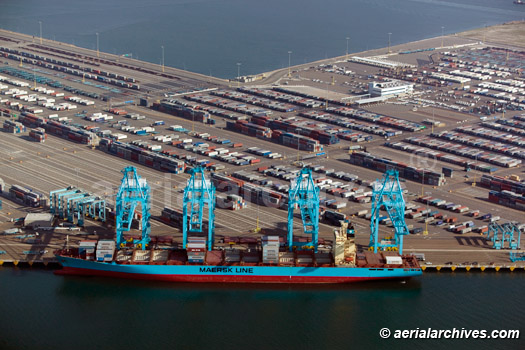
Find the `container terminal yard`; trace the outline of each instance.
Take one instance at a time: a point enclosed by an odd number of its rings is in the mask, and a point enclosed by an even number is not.
[[[219,245],[245,249],[262,235],[286,236],[288,189],[302,167],[310,168],[320,192],[319,247],[330,247],[341,220],[353,226],[357,245],[365,249],[370,243],[371,200],[374,187],[388,169],[397,169],[406,200],[405,219],[410,233],[404,237],[403,254],[416,254],[423,269],[453,270],[524,270],[525,260],[520,245],[525,207],[525,186],[522,162],[525,158],[525,80],[523,76],[525,48],[455,36],[436,38],[292,67],[255,76],[242,76],[228,81],[2,30],[0,34],[0,90],[1,158],[0,264],[57,263],[52,251],[77,246],[82,240],[115,238],[114,210],[123,169],[132,165],[151,186],[151,235],[154,245],[183,242],[181,215],[184,190],[192,168],[204,168],[216,188],[215,235]],[[73,201],[60,211],[56,207],[58,193],[63,190],[81,194],[85,201]],[[379,218],[379,235],[387,242],[394,231],[386,211]],[[135,217],[130,237],[140,236],[140,217]],[[299,219],[293,221],[300,242],[306,242]]]

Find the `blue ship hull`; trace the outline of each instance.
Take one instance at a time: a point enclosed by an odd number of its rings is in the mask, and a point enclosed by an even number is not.
[[[405,279],[422,275],[421,267],[408,268],[404,267],[389,268],[349,267],[328,267],[264,266],[220,266],[198,265],[177,265],[123,264],[89,261],[77,258],[67,257],[58,255],[57,258],[64,268],[57,271],[58,274],[69,275],[104,276],[110,277],[178,282],[263,283],[346,283],[370,280],[393,279]]]

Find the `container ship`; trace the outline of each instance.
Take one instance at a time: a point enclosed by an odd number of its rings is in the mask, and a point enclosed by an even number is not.
[[[278,236],[265,236],[252,248],[244,250],[230,249],[205,251],[204,239],[190,240],[186,249],[153,249],[149,250],[131,249],[115,250],[115,240],[82,241],[79,248],[66,249],[55,252],[56,257],[63,268],[54,272],[59,275],[102,276],[108,277],[171,282],[253,283],[327,284],[336,284],[375,280],[397,279],[404,280],[421,275],[422,271],[415,256],[401,255],[394,251],[388,251],[375,253],[371,251],[356,251],[353,239],[339,235],[330,252],[296,251],[283,251]]]
[[[84,240],[76,247],[56,251],[55,256],[63,268],[55,273],[63,275],[80,275],[176,282],[263,283],[346,283],[370,280],[395,279],[405,279],[423,274],[415,255],[402,255],[402,237],[386,238],[378,242],[377,217],[371,231],[372,250],[361,251],[355,241],[355,229],[344,214],[334,212],[334,219],[338,226],[334,229],[332,242],[318,238],[319,208],[319,188],[315,185],[311,170],[304,167],[292,182],[288,198],[288,234],[286,238],[275,235],[237,238],[224,237],[216,242],[214,232],[214,211],[216,203],[215,188],[212,181],[206,178],[203,168],[198,167],[190,170],[191,176],[184,190],[182,212],[170,209],[168,221],[182,221],[182,244],[169,237],[150,238],[150,188],[146,180],[138,176],[134,167],[127,167],[122,171],[124,176],[116,198],[116,240]],[[373,202],[375,217],[383,205],[389,210],[392,202],[383,202],[384,196],[395,198],[397,207],[405,209],[396,172],[395,182],[385,174],[385,184],[389,184],[390,192],[374,192],[377,200]],[[298,238],[293,233],[294,209],[300,209],[304,232],[310,237]],[[124,236],[132,224],[131,218],[140,218],[142,233],[140,239]],[[204,206],[208,207],[208,219],[206,224],[203,219]],[[402,224],[403,234],[409,233],[401,215]],[[70,205],[69,199],[60,197],[57,201],[67,200]],[[206,225],[208,230],[207,236],[203,231]],[[341,220],[335,218],[336,214],[340,214]],[[136,211],[139,206],[142,212]]]

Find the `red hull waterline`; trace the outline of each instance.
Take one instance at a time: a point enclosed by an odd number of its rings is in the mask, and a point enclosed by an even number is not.
[[[215,275],[188,275],[146,274],[124,273],[109,271],[93,270],[70,267],[64,267],[54,273],[58,275],[83,276],[95,276],[144,280],[169,282],[216,283],[277,283],[318,284],[336,284],[358,282],[374,280],[405,280],[410,277],[319,277],[279,276],[257,276],[235,275],[213,276]]]

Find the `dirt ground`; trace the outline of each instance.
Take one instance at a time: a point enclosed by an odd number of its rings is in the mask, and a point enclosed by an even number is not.
[[[525,47],[525,21],[516,21],[489,27],[481,28],[465,32],[459,33],[458,36],[474,39],[478,39],[486,43],[495,43],[520,47]]]

